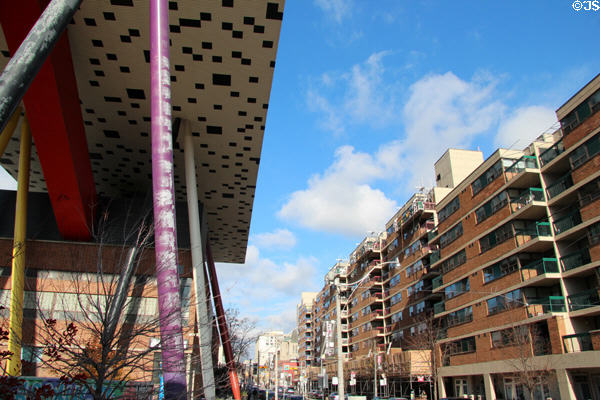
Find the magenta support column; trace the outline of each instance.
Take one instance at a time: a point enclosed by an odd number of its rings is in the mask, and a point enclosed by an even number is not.
[[[162,367],[165,399],[186,399],[186,382],[182,331],[181,304],[177,263],[177,253],[175,215],[175,202],[173,182],[173,160],[171,122],[169,49],[167,0],[150,0],[151,84],[152,164],[156,267],[161,337]]]

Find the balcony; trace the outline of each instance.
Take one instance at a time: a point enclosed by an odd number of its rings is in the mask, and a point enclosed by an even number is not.
[[[542,167],[550,162],[565,151],[564,145],[561,138],[560,140],[540,154],[539,158],[540,164]]]
[[[536,270],[538,276],[547,273],[558,273],[559,271],[558,266],[558,262],[556,258],[547,258],[545,257],[521,267],[524,270]]]
[[[530,317],[534,316],[539,314],[539,308],[541,308],[542,313],[564,312],[566,311],[565,304],[565,298],[562,296],[547,296],[549,297],[526,298],[526,304],[533,306],[533,310],[528,310]]]
[[[570,312],[571,311],[575,311],[596,306],[600,305],[600,297],[598,293],[598,288],[593,288],[567,297]]]
[[[445,302],[442,301],[434,304],[434,314],[438,314],[444,312],[445,310]]]
[[[591,336],[589,332],[583,332],[585,333],[580,333],[562,336],[564,348],[565,353],[572,353],[584,351],[590,351],[594,350]]]
[[[545,201],[544,192],[543,194],[543,189],[534,187],[527,189],[518,196],[520,197],[510,198],[511,208],[513,212],[514,212],[530,204],[534,201]]]
[[[506,177],[507,175],[507,180],[511,180],[515,176],[526,169],[534,169],[538,168],[537,159],[535,156],[524,155],[519,159],[512,164],[512,165],[505,169]]]
[[[517,240],[517,245],[521,246],[524,244],[537,237],[544,236],[552,236],[552,230],[551,226],[549,222],[539,221],[535,221],[535,227],[533,226],[533,222],[527,224],[528,226],[524,228],[516,228],[514,229]]]
[[[430,258],[430,263],[433,264],[438,261],[440,260],[440,252],[439,250],[435,250],[431,253]]]
[[[558,235],[565,232],[575,226],[581,223],[582,219],[579,210],[575,210],[566,216],[562,217],[553,222],[555,234]]]
[[[547,193],[547,199],[551,199],[557,196],[569,188],[573,186],[573,182],[572,177],[570,172],[569,172],[547,187],[546,191]]]
[[[561,263],[562,271],[565,272],[579,267],[587,264],[591,262],[590,252],[588,248],[584,248],[574,252],[561,257]]]
[[[441,275],[438,276],[432,279],[432,290],[433,290],[443,285],[443,276]]]

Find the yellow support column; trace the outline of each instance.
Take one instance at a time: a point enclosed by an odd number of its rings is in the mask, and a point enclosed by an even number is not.
[[[11,118],[8,122],[5,128],[0,135],[0,158],[3,154],[10,140],[13,135],[14,131],[17,126],[18,122],[21,112],[21,107],[17,107]]]
[[[21,135],[17,193],[15,219],[11,282],[11,296],[9,326],[9,350],[12,354],[7,363],[7,371],[9,375],[16,376],[21,375],[21,352],[23,313],[24,291],[25,252],[26,237],[27,207],[31,145],[31,136],[27,121],[24,117],[21,128]]]

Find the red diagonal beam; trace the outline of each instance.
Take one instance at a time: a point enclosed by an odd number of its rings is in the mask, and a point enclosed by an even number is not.
[[[241,395],[238,377],[236,369],[236,365],[233,353],[231,341],[224,308],[222,302],[215,265],[208,239],[206,245],[206,251],[207,267],[211,285],[214,304],[217,316],[217,320],[221,339],[221,343],[223,347],[227,367],[229,371],[230,382],[233,394],[234,400],[241,400]]]
[[[76,240],[89,240],[96,200],[96,195],[73,65],[68,38],[65,31],[29,88],[23,100],[52,205],[59,229],[64,238]],[[14,53],[38,18],[47,4],[49,0],[21,0],[17,1],[0,1],[0,21],[10,52]]]

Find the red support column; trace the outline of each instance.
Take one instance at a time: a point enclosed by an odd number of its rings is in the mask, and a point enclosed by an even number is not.
[[[32,134],[59,229],[64,238],[76,240],[90,240],[96,195],[73,65],[67,34],[63,33],[51,54],[42,67],[23,98]],[[0,21],[11,54],[15,52],[48,3],[48,0],[20,0],[18,1],[0,1]]]
[[[241,395],[235,363],[224,308],[222,302],[215,265],[208,240],[206,246],[206,251],[207,265],[212,291],[219,329],[226,362],[229,371],[230,381],[234,398],[236,400],[241,400]]]

